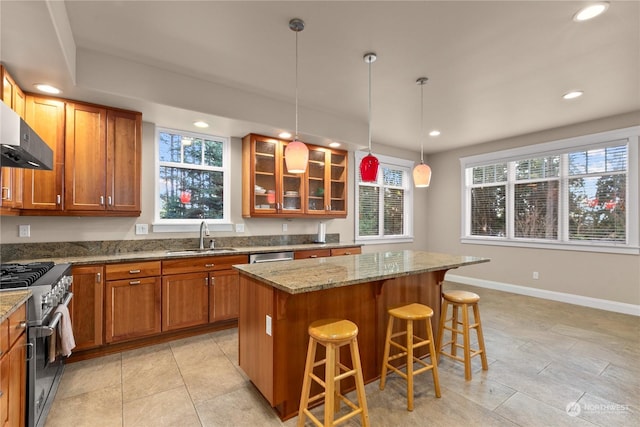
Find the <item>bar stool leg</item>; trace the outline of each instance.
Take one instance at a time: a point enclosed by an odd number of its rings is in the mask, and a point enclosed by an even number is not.
[[[306,415],[304,411],[307,409],[309,400],[309,395],[311,387],[311,379],[310,374],[313,370],[314,361],[317,345],[316,341],[312,338],[310,338],[308,348],[306,361],[302,389],[302,395],[300,403],[297,427],[303,427],[305,422]]]
[[[339,412],[341,405],[341,401],[340,397],[341,391],[340,379],[335,380],[334,391],[335,389],[334,396],[334,413]],[[334,350],[335,354],[334,361],[335,359],[334,377],[341,372],[339,367],[340,361],[340,346],[335,346]]]
[[[413,359],[414,355],[413,342],[413,320],[407,320],[407,344],[406,342],[407,350],[407,362],[406,366],[407,384],[407,393],[408,403],[407,407],[409,411],[413,411],[414,407],[413,390],[414,389],[413,384],[414,375],[413,372]]]
[[[335,410],[335,394],[336,392],[334,379],[336,375],[335,369],[336,367],[336,349],[333,343],[327,343],[326,348],[325,380],[325,391],[324,414],[324,422],[325,426],[334,426],[334,418],[333,414]]]
[[[370,425],[367,405],[361,364],[357,339],[355,338],[350,342],[350,347],[352,362],[354,367],[357,371],[357,375],[355,376],[357,397],[362,409],[361,416],[362,427],[369,427]]]
[[[458,310],[459,306],[455,304],[452,304],[452,329],[451,333],[452,335],[451,350],[450,351],[453,356],[457,356],[457,339],[459,323],[459,314]]]
[[[435,392],[436,397],[440,398],[441,396],[440,388],[438,371],[437,366],[437,353],[434,344],[434,338],[430,318],[427,318],[426,321],[427,337],[429,341],[429,350],[431,359],[432,369],[431,369],[433,377]]]
[[[379,385],[380,390],[384,390],[385,385],[386,381],[387,371],[387,366],[390,350],[390,341],[393,327],[394,317],[389,315],[389,318],[386,335],[383,360],[383,364],[380,382],[380,387]]]
[[[463,332],[462,330],[464,344],[463,348],[464,354],[465,378],[467,381],[471,379],[471,361],[470,344],[469,321],[468,304],[462,304],[463,316]]]
[[[440,353],[442,349],[442,344],[444,336],[444,332],[447,315],[449,302],[447,300],[443,299],[442,303],[439,326],[438,329],[436,345],[436,349],[438,354],[438,359]]]
[[[479,349],[481,351],[480,356],[481,356],[482,368],[484,370],[488,370],[488,364],[486,355],[485,346],[482,329],[479,310],[478,303],[473,305],[474,316],[474,320],[477,325],[476,329],[477,333]]]

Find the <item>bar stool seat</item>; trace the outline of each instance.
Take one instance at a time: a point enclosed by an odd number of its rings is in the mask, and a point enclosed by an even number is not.
[[[369,419],[364,388],[364,384],[357,341],[358,328],[356,324],[348,320],[332,319],[314,321],[308,328],[309,340],[298,419],[298,427],[304,426],[306,416],[317,426],[333,426],[348,420],[356,415],[360,415],[362,426],[369,426]],[[355,376],[356,392],[359,406],[341,394],[340,381],[351,376]],[[309,404],[324,398],[324,425],[309,411]],[[353,369],[340,362],[340,347],[349,345]],[[340,409],[340,402],[344,402],[352,411],[334,421],[334,414]],[[316,362],[315,357],[318,344],[325,346],[325,359]],[[321,385],[324,390],[313,396],[309,396],[311,389],[312,380]],[[314,373],[314,368],[322,365],[325,367],[324,381]]]
[[[478,304],[480,298],[476,293],[459,290],[451,290],[443,293],[441,316],[438,330],[437,343],[438,355],[442,354],[453,359],[464,363],[465,369],[465,380],[471,380],[471,358],[480,355],[482,364],[482,369],[487,370],[488,366]],[[475,329],[477,335],[478,345],[478,349],[472,349],[470,343],[470,329]],[[451,332],[451,339],[443,343],[442,341],[445,329]],[[472,308],[474,316],[474,323],[470,323],[468,308]],[[447,319],[448,308],[450,304],[452,307],[452,317]],[[463,350],[463,357],[458,357],[457,352],[458,347]],[[458,344],[458,334],[461,334],[463,338],[463,344]],[[459,310],[462,310],[462,321],[460,321]],[[450,351],[446,353],[445,348],[450,345]],[[446,324],[450,321],[450,327]]]
[[[388,309],[389,318],[386,336],[380,385],[380,389],[384,390],[388,368],[397,373],[407,381],[407,409],[412,412],[414,405],[413,381],[414,376],[431,369],[433,378],[436,398],[441,396],[437,366],[437,361],[431,322],[433,311],[430,307],[417,303],[413,303],[404,306]],[[425,321],[427,334],[426,339],[414,335],[414,321]],[[414,350],[424,346],[428,346],[431,363],[428,363],[422,359],[415,356]],[[406,330],[392,333],[395,318],[406,321],[407,325]],[[406,357],[406,373],[390,363],[391,361]],[[406,336],[406,347],[393,339],[402,336]],[[398,348],[400,352],[390,356],[391,346]],[[419,369],[414,370],[414,362],[423,365]]]

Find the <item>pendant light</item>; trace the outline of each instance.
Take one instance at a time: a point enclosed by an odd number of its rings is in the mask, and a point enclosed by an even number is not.
[[[420,188],[427,187],[430,185],[431,175],[431,168],[424,163],[423,156],[423,142],[424,138],[423,131],[424,104],[423,99],[423,89],[428,80],[427,76],[416,79],[416,84],[420,85],[421,89],[421,124],[420,131],[421,159],[421,163],[414,168],[413,172],[414,186]]]
[[[375,53],[366,53],[363,58],[369,67],[369,82],[368,91],[369,95],[368,112],[369,129],[368,138],[368,147],[369,153],[361,160],[360,167],[360,173],[362,182],[377,182],[377,177],[379,162],[377,158],[371,154],[371,141],[372,129],[371,122],[372,124],[371,101],[371,64],[376,61],[377,57]]]
[[[287,171],[290,173],[301,174],[306,171],[308,161],[309,153],[308,149],[304,143],[298,140],[298,33],[304,29],[305,24],[303,20],[296,18],[289,20],[289,28],[296,33],[296,49],[295,58],[296,62],[295,67],[296,82],[295,91],[295,135],[293,141],[287,144],[284,154]]]

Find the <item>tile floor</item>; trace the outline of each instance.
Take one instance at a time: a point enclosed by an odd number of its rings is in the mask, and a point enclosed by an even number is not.
[[[384,391],[378,389],[379,381],[368,384],[366,388],[371,426],[640,426],[640,318],[491,290],[447,283],[445,289],[459,288],[473,290],[481,296],[480,306],[490,366],[488,371],[481,371],[479,356],[473,359],[473,380],[465,382],[462,366],[444,357],[439,366],[442,398],[435,398],[430,373],[416,378],[414,412],[406,412],[406,395],[404,383],[396,374],[390,376]],[[296,418],[282,423],[239,368],[237,362],[237,329],[232,329],[68,365],[47,421],[46,427],[169,426],[295,426]],[[569,415],[566,406],[577,401],[579,414]],[[358,426],[358,418],[346,424]]]

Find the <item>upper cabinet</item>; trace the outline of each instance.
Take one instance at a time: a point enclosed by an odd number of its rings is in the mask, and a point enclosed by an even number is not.
[[[17,215],[23,203],[23,170],[18,168],[0,167],[0,187],[1,191],[0,206],[0,213],[4,215]],[[25,115],[25,94],[15,82],[4,67],[0,66],[1,89],[0,94],[3,102],[16,112],[24,119]]]
[[[347,152],[307,144],[309,151],[309,163],[305,174],[292,174],[287,171],[283,152],[289,142],[256,134],[249,134],[243,140],[243,217],[347,217]]]
[[[99,106],[79,103],[66,103],[66,114],[64,166],[64,210],[68,212],[101,215],[136,216],[140,214],[141,121],[141,114],[127,111],[114,110]]]
[[[25,120],[53,151],[53,167],[52,171],[27,169],[24,170],[24,195],[23,208],[51,211],[63,211],[64,146],[65,124],[65,105],[63,101],[32,95],[26,95],[26,111]]]

